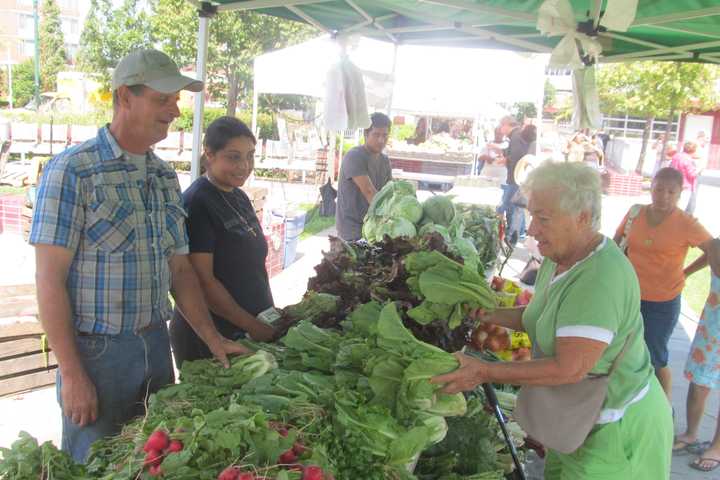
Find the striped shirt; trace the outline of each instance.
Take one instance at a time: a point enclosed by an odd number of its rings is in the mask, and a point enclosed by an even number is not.
[[[95,138],[63,152],[51,160],[44,169],[36,200],[29,243],[62,246],[75,253],[68,273],[67,286],[76,330],[83,333],[110,334],[135,332],[152,324],[170,319],[171,312],[168,296],[171,280],[168,260],[173,254],[188,254],[188,241],[185,229],[185,212],[176,173],[150,150],[147,155],[147,175],[142,179],[136,165],[128,160],[107,127],[102,127]]]

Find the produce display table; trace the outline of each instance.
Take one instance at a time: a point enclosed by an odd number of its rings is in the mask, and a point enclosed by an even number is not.
[[[455,180],[455,176],[424,173],[412,172],[408,172],[398,169],[393,169],[392,174],[393,179],[404,180],[410,181],[420,188],[431,190],[439,190],[445,192],[449,190],[453,187]]]
[[[473,162],[473,158],[472,154],[463,152],[432,153],[414,152],[406,152],[389,150],[388,155],[392,169],[401,169],[407,172],[425,173],[452,176],[467,175],[471,173]]]

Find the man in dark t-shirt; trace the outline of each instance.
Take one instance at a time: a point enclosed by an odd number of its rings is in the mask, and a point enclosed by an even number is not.
[[[514,215],[516,207],[512,204],[512,199],[519,188],[515,179],[515,169],[518,161],[528,153],[529,143],[523,138],[521,125],[516,121],[514,117],[509,116],[502,119],[499,127],[502,134],[508,138],[508,147],[505,152],[507,173],[506,184],[502,186],[503,190],[502,204],[498,209],[498,213],[505,213],[507,226],[506,233],[506,237],[510,244],[514,244],[520,237],[524,236],[524,221],[516,215]],[[519,219],[519,224],[512,219]]]
[[[336,226],[338,234],[344,240],[353,241],[361,238],[363,221],[370,203],[375,195],[391,178],[391,169],[388,157],[382,153],[387,143],[391,121],[385,114],[377,112],[371,115],[371,125],[364,133],[365,144],[350,149],[343,158],[339,173],[336,218]]]

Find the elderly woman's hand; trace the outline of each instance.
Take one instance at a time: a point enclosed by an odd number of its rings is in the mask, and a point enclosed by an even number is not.
[[[459,368],[452,372],[434,377],[429,382],[436,384],[444,384],[442,391],[449,394],[473,390],[480,384],[488,382],[488,363],[458,352],[453,355],[458,359],[460,364]]]

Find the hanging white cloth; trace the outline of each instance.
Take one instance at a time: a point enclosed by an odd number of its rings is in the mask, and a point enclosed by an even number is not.
[[[573,79],[574,110],[573,109],[572,124],[575,130],[586,129],[598,129],[601,127],[602,117],[599,106],[599,99],[596,84],[595,73],[596,69],[593,65],[586,68],[574,69],[572,73]]]
[[[341,59],[341,67],[343,75],[345,99],[346,108],[348,120],[347,123],[347,128],[352,130],[368,128],[370,125],[365,88],[362,71],[356,66],[346,57]]]
[[[338,131],[345,130],[348,125],[348,115],[345,98],[346,98],[344,77],[341,63],[337,63],[330,68],[327,74],[326,81],[326,88],[324,106],[324,110],[325,128],[330,131]]]
[[[540,7],[538,13],[537,29],[543,34],[551,36],[563,35],[553,51],[549,62],[551,67],[572,68],[573,75],[574,108],[572,122],[574,129],[591,128],[601,128],[601,115],[595,77],[595,67],[602,52],[602,47],[597,37],[578,31],[578,23],[569,0],[545,0]],[[607,0],[605,11],[598,23],[598,18],[592,19],[595,24],[614,31],[626,31],[632,24],[636,15],[638,0]]]

